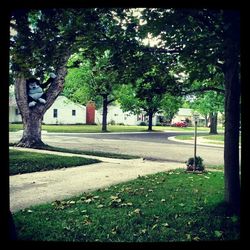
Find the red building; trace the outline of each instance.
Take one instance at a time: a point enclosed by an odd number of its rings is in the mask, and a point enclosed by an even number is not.
[[[91,101],[89,101],[86,106],[86,124],[91,125],[95,124],[95,103]]]

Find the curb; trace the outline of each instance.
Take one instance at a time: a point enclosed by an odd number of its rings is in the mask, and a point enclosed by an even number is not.
[[[175,138],[175,136],[172,136],[167,138],[169,139],[167,140],[174,141],[188,144],[194,144],[194,142],[189,140],[180,140]],[[224,148],[224,145],[217,144],[213,143],[206,143],[198,142],[197,140],[197,145],[206,146],[212,146]]]

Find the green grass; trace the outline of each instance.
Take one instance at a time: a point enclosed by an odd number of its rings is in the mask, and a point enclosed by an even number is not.
[[[219,134],[217,135],[213,135],[203,136],[204,139],[212,140],[224,142],[224,135],[223,134]]]
[[[101,132],[101,125],[42,125],[42,130],[44,130],[50,132],[72,133],[96,133]],[[111,132],[147,132],[148,127],[146,126],[134,126],[112,125],[108,125],[108,131]],[[180,128],[176,127],[162,126],[153,126],[153,131],[162,131],[166,130],[173,131],[192,131],[195,129],[192,127]],[[23,129],[23,128],[22,124],[9,124],[9,131],[11,132],[15,132]],[[198,127],[198,131],[209,131],[209,128],[202,127]]]
[[[84,150],[72,149],[57,147],[47,145],[41,148],[40,149],[52,151],[70,153],[74,154],[87,155],[96,156],[109,158],[122,159],[137,159],[141,157],[139,156],[130,155],[124,154],[113,153],[98,151],[88,151]],[[9,146],[14,146],[17,144],[15,143],[9,143]]]
[[[9,152],[9,174],[12,175],[42,171],[71,167],[86,165],[101,162],[101,161],[94,159],[88,159],[81,157],[77,157],[63,156],[47,154],[43,154],[31,152],[26,152],[10,149]]]
[[[107,152],[95,151],[88,151],[73,149],[60,148],[60,147],[47,146],[42,149],[47,150],[60,152],[63,152],[77,154],[89,155],[103,157],[111,158],[122,159],[137,159],[141,157],[137,156],[124,154],[111,153]]]
[[[199,136],[197,136],[208,140],[212,140],[211,141],[207,141],[206,143],[215,144],[224,144],[224,134],[218,134],[216,135],[211,135],[203,136],[205,135]],[[193,135],[182,135],[178,136],[175,136],[176,139],[183,140],[193,140]],[[239,137],[239,141],[241,144],[241,134]]]
[[[183,140],[192,140],[193,139],[193,135],[178,135],[180,136],[175,136],[176,139]]]
[[[182,169],[140,177],[132,181],[101,189],[91,193],[84,193],[80,196],[65,200],[32,207],[17,212],[13,214],[19,240],[47,241],[114,242],[154,242],[207,241],[237,240],[240,236],[239,218],[235,215],[230,215],[227,208],[223,202],[223,172],[210,172],[203,174],[193,174],[185,173]]]

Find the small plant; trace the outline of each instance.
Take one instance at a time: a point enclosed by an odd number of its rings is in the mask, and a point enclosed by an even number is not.
[[[204,171],[204,169],[205,167],[203,163],[203,159],[201,157],[197,156],[196,155],[195,165],[194,162],[194,157],[189,158],[187,162],[186,163],[187,167],[187,171]]]
[[[142,121],[143,122],[140,122],[139,126],[147,126],[146,122]]]
[[[113,120],[111,120],[109,124],[112,125],[116,125],[116,122]]]

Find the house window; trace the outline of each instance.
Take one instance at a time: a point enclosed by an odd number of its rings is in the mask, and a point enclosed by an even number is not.
[[[58,117],[58,110],[57,109],[53,109],[53,117],[56,118]]]
[[[15,110],[15,114],[18,115],[20,115],[19,109],[17,107]]]
[[[76,110],[72,110],[72,116],[76,116]]]

